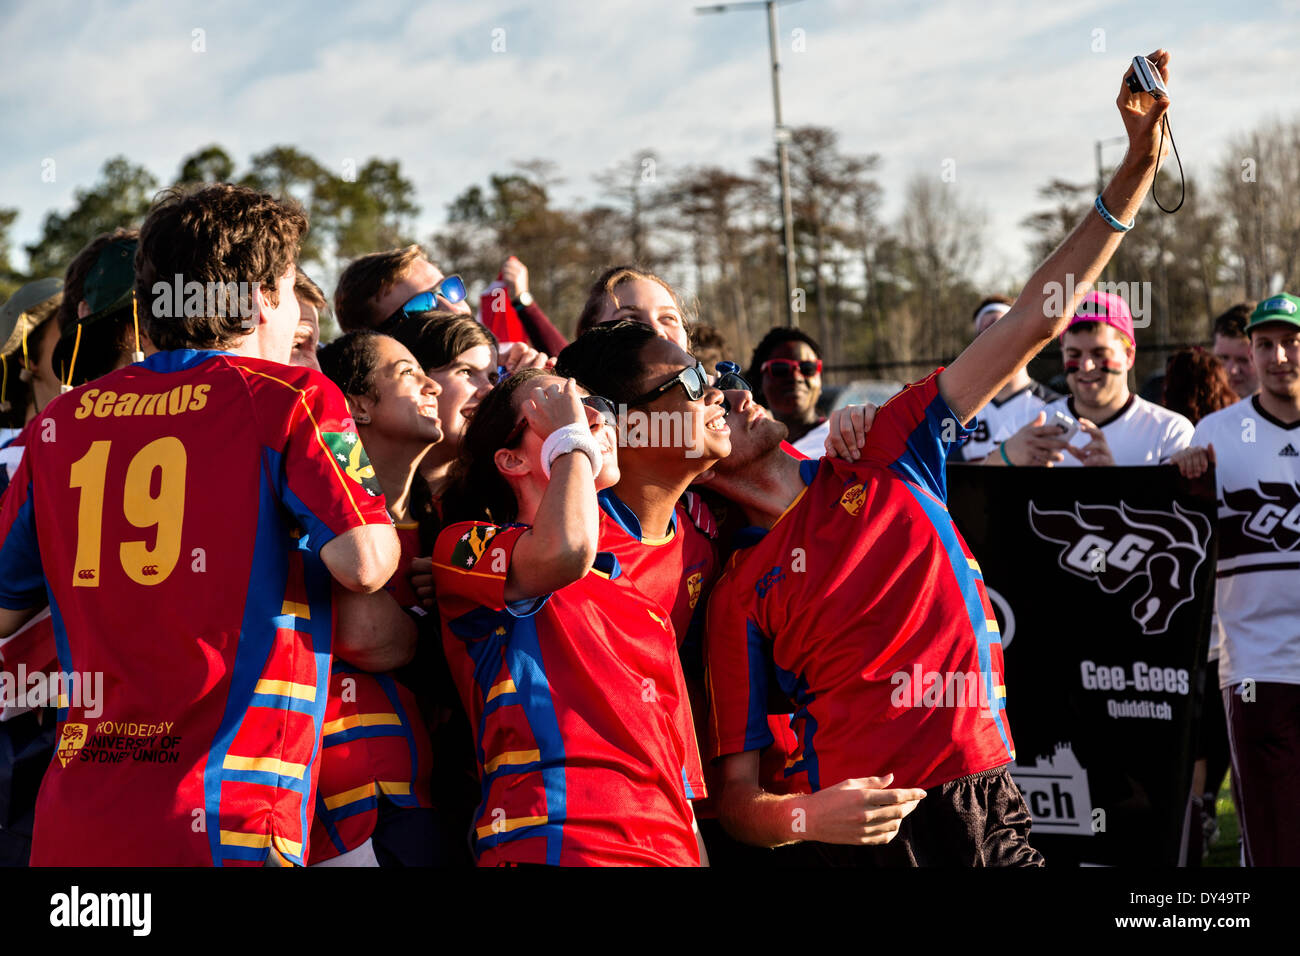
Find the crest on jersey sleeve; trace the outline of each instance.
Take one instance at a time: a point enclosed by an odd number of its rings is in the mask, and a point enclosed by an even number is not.
[[[343,432],[322,432],[322,438],[344,474],[352,481],[359,485],[372,497],[380,496],[382,492],[373,467],[356,432],[352,431]]]
[[[462,536],[457,542],[452,553],[451,564],[456,567],[473,568],[482,556],[489,542],[496,533],[497,528],[489,527],[475,527]]]

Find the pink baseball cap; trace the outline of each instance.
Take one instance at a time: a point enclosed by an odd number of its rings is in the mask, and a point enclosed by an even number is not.
[[[1126,302],[1117,294],[1092,291],[1084,296],[1066,330],[1081,322],[1096,322],[1109,325],[1122,334],[1130,345],[1136,345],[1132,315]]]

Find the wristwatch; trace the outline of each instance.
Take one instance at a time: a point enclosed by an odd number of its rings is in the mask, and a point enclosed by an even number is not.
[[[517,295],[514,301],[515,306],[526,308],[532,305],[534,301],[534,299],[529,291],[525,290]]]

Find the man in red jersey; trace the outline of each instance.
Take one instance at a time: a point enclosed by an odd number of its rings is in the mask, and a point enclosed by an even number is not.
[[[707,643],[715,757],[724,758],[720,814],[729,831],[747,842],[770,846],[805,840],[817,842],[826,862],[868,865],[1042,865],[1041,855],[1028,844],[1029,814],[1006,768],[1015,755],[1005,708],[1000,638],[978,565],[946,512],[944,468],[948,452],[968,431],[964,424],[1045,344],[1055,339],[1113,252],[1150,186],[1159,150],[1156,138],[1167,103],[1123,87],[1116,101],[1129,134],[1130,149],[1096,207],[1033,276],[1006,316],[972,343],[951,365],[906,388],[880,409],[868,435],[843,442],[849,461],[798,462],[778,451],[779,431],[749,415],[732,428],[733,453],[708,476],[713,487],[744,507],[754,527],[715,587],[709,606]],[[770,741],[766,721],[772,691],[793,702],[800,743],[785,771],[796,792],[781,797],[762,790],[758,754]],[[885,810],[901,816],[921,792],[926,795],[889,845],[863,851]],[[883,808],[871,791],[894,783],[896,806]],[[1078,291],[1060,310],[1047,305],[1063,285]],[[1168,54],[1160,50],[1151,58],[1167,77]]]
[[[165,195],[142,226],[134,286],[141,318],[159,353],[51,401],[5,498],[0,520],[0,638],[15,630],[48,599],[63,673],[103,676],[104,695],[90,711],[74,678],[61,702],[56,752],[38,798],[32,862],[39,865],[199,865],[301,863],[309,829],[331,651],[374,666],[391,666],[372,633],[352,647],[332,647],[332,581],[362,594],[380,589],[396,565],[397,540],[339,391],[318,372],[287,367],[297,320],[294,261],[307,220],[297,208],[244,188],[224,184]],[[58,533],[74,520],[76,534]]]

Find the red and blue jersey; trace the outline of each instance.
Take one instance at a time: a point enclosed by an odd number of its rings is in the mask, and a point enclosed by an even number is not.
[[[465,522],[444,528],[435,545],[433,567],[447,659],[474,732],[482,795],[473,823],[475,851],[480,866],[512,862],[560,865],[699,865],[689,800],[704,793],[702,771],[672,623],[661,606],[633,586],[612,554],[601,551],[585,577],[544,598],[506,607],[505,581],[516,543],[530,529]]]
[[[718,572],[717,552],[710,533],[715,531],[710,511],[698,496],[688,492],[686,499],[676,503],[667,536],[660,538],[644,535],[636,514],[609,489],[598,493],[600,509],[599,548],[617,556],[621,569],[643,593],[659,603],[670,615],[681,649],[683,664],[688,675],[703,675],[702,640],[706,602],[701,601],[713,584]]]
[[[102,674],[102,699],[60,701],[57,749],[38,796],[32,863],[40,865],[261,865],[272,852],[301,864],[310,827],[329,674],[332,630],[331,580],[318,551],[340,532],[390,519],[340,391],[319,372],[220,352],[163,351],[55,399],[40,415],[0,511],[0,606],[22,610],[48,601],[60,666],[64,672]]]
[[[895,786],[927,788],[1011,762],[1015,751],[1006,718],[1000,637],[978,564],[947,513],[944,465],[949,448],[966,433],[937,390],[937,372],[895,395],[879,410],[858,463],[825,458],[799,464],[806,488],[767,534],[757,533],[732,556],[710,599],[706,645],[715,757],[758,749],[772,742],[766,719],[772,691],[794,704],[798,746],[784,769],[794,791],[813,792],[851,778],[895,773]]]
[[[616,555],[624,572],[643,593],[669,610],[680,642],[679,651],[694,714],[697,741],[705,741],[709,730],[707,697],[704,686],[703,635],[708,596],[718,575],[717,525],[707,505],[697,493],[688,491],[675,507],[668,535],[662,538],[646,537],[635,514],[609,489],[597,495],[601,507],[599,548]],[[795,740],[786,715],[770,715],[769,728],[776,744],[763,751],[763,781],[778,793],[784,766]],[[711,818],[716,815],[710,799],[702,798],[695,804],[696,817]],[[716,785],[710,767],[705,768],[706,783]]]
[[[314,865],[360,847],[374,832],[379,820],[379,800],[384,800],[401,809],[431,808],[432,755],[429,734],[413,693],[391,674],[365,672],[341,660],[333,662],[323,733],[315,821],[312,831],[309,862]],[[384,589],[404,608],[417,617],[424,614],[409,582],[410,566],[420,547],[416,523],[397,524],[401,552],[398,567]]]
[[[319,863],[361,846],[374,833],[379,817],[379,800],[386,800],[398,808],[432,808],[430,785],[432,756],[428,734],[412,692],[388,674],[362,672],[343,661],[334,661],[323,733],[315,822],[312,829],[310,863]]]

